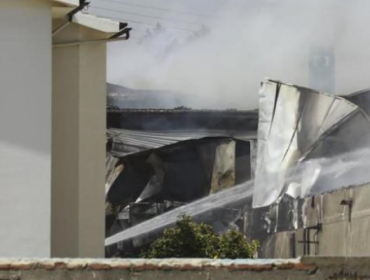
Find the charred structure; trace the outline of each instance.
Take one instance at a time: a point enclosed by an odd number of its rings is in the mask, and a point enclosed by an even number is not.
[[[370,250],[369,246],[363,246],[368,240],[362,235],[368,231],[370,223],[368,200],[370,176],[368,171],[370,167],[369,161],[370,135],[370,91],[366,90],[341,97],[267,79],[263,84],[260,93],[260,107],[257,166],[252,208],[243,215],[248,225],[246,234],[261,241],[260,256],[266,258],[286,258],[307,255],[334,255],[339,256],[368,255]]]
[[[106,199],[106,236],[109,236],[178,207],[212,194],[250,180],[254,174],[256,146],[256,136],[258,116],[258,111],[238,111],[234,110],[220,111],[193,110],[182,108],[171,110],[121,110],[109,108],[108,113]],[[230,224],[230,216],[235,216],[235,212],[240,210],[232,208],[219,209],[217,215],[209,214],[207,220],[219,231],[225,230]],[[140,242],[137,239],[134,243],[124,244],[125,251],[133,250],[146,244],[149,240]],[[117,253],[123,245],[119,243],[119,247],[107,247],[107,256],[111,256]]]
[[[330,95],[310,89],[270,80],[266,80],[262,85],[260,92],[257,163],[254,171],[253,156],[250,166],[245,159],[238,164],[238,152],[235,148],[235,170],[239,170],[245,176],[235,175],[235,183],[248,177],[255,178],[251,183],[254,194],[241,196],[240,187],[219,188],[225,196],[234,195],[234,199],[222,205],[211,205],[201,211],[193,211],[195,220],[207,222],[222,231],[231,226],[238,228],[249,237],[260,241],[259,258],[290,258],[305,255],[369,255],[370,249],[367,245],[367,238],[364,234],[370,229],[370,209],[368,205],[370,174],[369,176],[370,110],[370,91],[366,90],[342,97]],[[146,232],[145,237],[141,235],[121,243],[123,249],[145,246],[164,229],[154,227]],[[213,144],[218,145],[235,142],[236,147],[241,144],[240,139],[233,137],[211,138]],[[251,155],[256,144],[255,139],[246,141],[252,144],[244,150]],[[167,149],[177,149],[176,144],[162,148],[161,154]],[[212,187],[207,189],[203,196],[213,193]],[[210,139],[206,139],[198,140],[200,145],[205,144]],[[190,186],[186,183],[181,187],[186,189]],[[193,141],[184,141],[190,146]],[[237,190],[235,195],[231,190]]]
[[[256,135],[258,124],[258,111],[241,111],[232,109],[228,110],[194,110],[184,107],[179,107],[175,109],[166,110],[162,109],[123,109],[108,107],[107,124],[108,129],[120,129],[146,131],[159,131],[163,132],[168,131],[184,131],[189,130],[192,132],[202,131],[220,133],[221,137],[225,132],[232,136],[232,132],[239,133],[243,132],[248,133],[252,137]]]

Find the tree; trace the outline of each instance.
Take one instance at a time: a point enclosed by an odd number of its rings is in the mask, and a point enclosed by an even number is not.
[[[252,258],[256,252],[259,244],[255,241],[249,243],[246,237],[240,232],[235,230],[231,230],[220,236],[214,232],[212,227],[203,223],[194,223],[189,216],[182,216],[182,218],[177,221],[174,228],[165,230],[162,236],[160,237],[151,244],[149,250],[143,253],[141,257],[148,258],[229,258],[233,259],[238,258]]]

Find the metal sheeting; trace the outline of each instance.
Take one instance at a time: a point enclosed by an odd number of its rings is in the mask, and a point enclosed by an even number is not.
[[[118,129],[108,129],[107,136],[113,140],[113,146],[112,151],[120,156],[122,156],[150,149],[153,149],[177,143],[182,141],[194,139],[199,139],[207,137],[229,137],[246,141],[256,139],[256,133],[252,131],[251,132],[239,131],[219,131],[211,130],[189,131],[168,131],[158,132],[142,131]]]
[[[366,90],[359,91],[343,97],[350,101],[361,108],[369,117],[370,115],[370,89],[366,89]]]
[[[162,160],[156,153],[152,153],[147,159],[146,162],[151,165],[154,171],[154,175],[153,175],[145,188],[136,202],[139,202],[154,196],[162,191],[163,181],[164,183],[165,171],[164,163]]]
[[[338,155],[346,144],[351,151],[355,148],[354,139],[350,139],[351,133],[337,138],[333,133],[334,129],[339,126],[344,127],[348,126],[360,133],[359,129],[354,129],[356,116],[366,123],[366,117],[356,105],[340,97],[332,96],[309,89],[270,80],[266,80],[261,86],[260,95],[260,102],[258,140],[258,152],[255,185],[253,201],[253,207],[261,207],[269,205],[277,201],[284,192],[287,186],[286,181],[289,172],[298,162],[306,159],[319,158],[329,155]],[[335,145],[329,139],[335,139]]]
[[[321,137],[314,147],[302,160],[302,164],[309,164],[314,165],[317,173],[315,182],[310,187],[304,194],[307,195],[313,195],[320,193],[336,190],[344,187],[366,183],[370,181],[370,175],[369,171],[370,167],[370,153],[369,149],[370,145],[370,123],[363,110],[358,110],[353,114],[341,122],[329,132]],[[311,174],[308,174],[301,179],[303,181]]]
[[[160,149],[152,149],[142,153],[127,156],[119,158],[118,161],[111,158],[107,158],[107,163],[111,163],[107,168],[107,181],[106,185],[107,192],[106,196],[108,202],[113,205],[122,205],[124,208],[128,203],[139,202],[145,200],[150,199],[159,194],[162,198],[173,201],[190,201],[235,185],[236,179],[246,178],[244,175],[236,174],[236,167],[243,168],[239,165],[244,161],[239,161],[240,157],[245,156],[241,151],[241,147],[250,147],[249,143],[226,138],[210,138],[206,139],[184,142],[176,145],[164,147]],[[245,169],[245,174],[250,174],[250,170]],[[126,199],[130,199],[127,203]]]
[[[107,194],[108,193],[111,186],[117,177],[122,171],[124,168],[123,164],[121,164],[118,166],[115,165],[117,164],[119,159],[115,157],[114,157],[109,153],[107,153],[106,158],[106,177],[105,182],[106,180],[105,190],[105,194]]]
[[[236,156],[235,154],[236,144],[233,140],[228,143],[225,143],[220,145],[216,148],[215,155],[214,165],[211,183],[211,193],[216,193],[220,191],[235,186],[235,164]]]

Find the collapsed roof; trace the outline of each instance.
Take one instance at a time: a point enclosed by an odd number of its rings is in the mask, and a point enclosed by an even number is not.
[[[181,108],[181,109],[162,110],[144,109],[109,109],[108,114],[107,125],[108,129],[107,133],[111,143],[113,154],[121,156],[146,150],[160,147],[191,139],[200,139],[206,137],[229,137],[245,141],[255,140],[257,136],[258,111],[248,111],[226,110],[222,111],[212,110],[194,110]]]
[[[256,147],[255,143],[258,119],[258,111],[214,110],[193,110],[181,107],[176,109],[159,110],[151,109],[128,109],[108,108],[108,115],[106,177],[106,236],[111,236],[137,224],[178,207],[214,193],[241,183],[250,180],[254,172]],[[208,217],[218,230],[224,230],[230,223],[229,215],[234,209],[219,209],[217,219]],[[107,256],[113,256],[117,251],[117,247],[107,246]]]

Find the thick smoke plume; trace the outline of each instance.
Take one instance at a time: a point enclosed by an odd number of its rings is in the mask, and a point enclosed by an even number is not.
[[[258,107],[258,91],[261,79],[268,77],[304,86],[310,87],[309,66],[310,54],[313,49],[332,49],[335,58],[334,73],[334,81],[335,87],[331,93],[346,94],[369,87],[370,59],[369,43],[370,39],[370,0],[238,0],[222,1],[198,0],[201,11],[212,11],[216,18],[203,18],[204,27],[199,25],[199,35],[188,38],[185,31],[171,28],[176,25],[166,22],[165,29],[161,31],[162,26],[158,26],[158,30],[146,39],[140,35],[139,44],[135,41],[111,43],[109,47],[108,81],[134,88],[167,90],[189,94],[189,105],[198,108],[225,108],[254,109]],[[172,5],[167,8],[174,10],[185,10],[187,1],[171,1]]]

